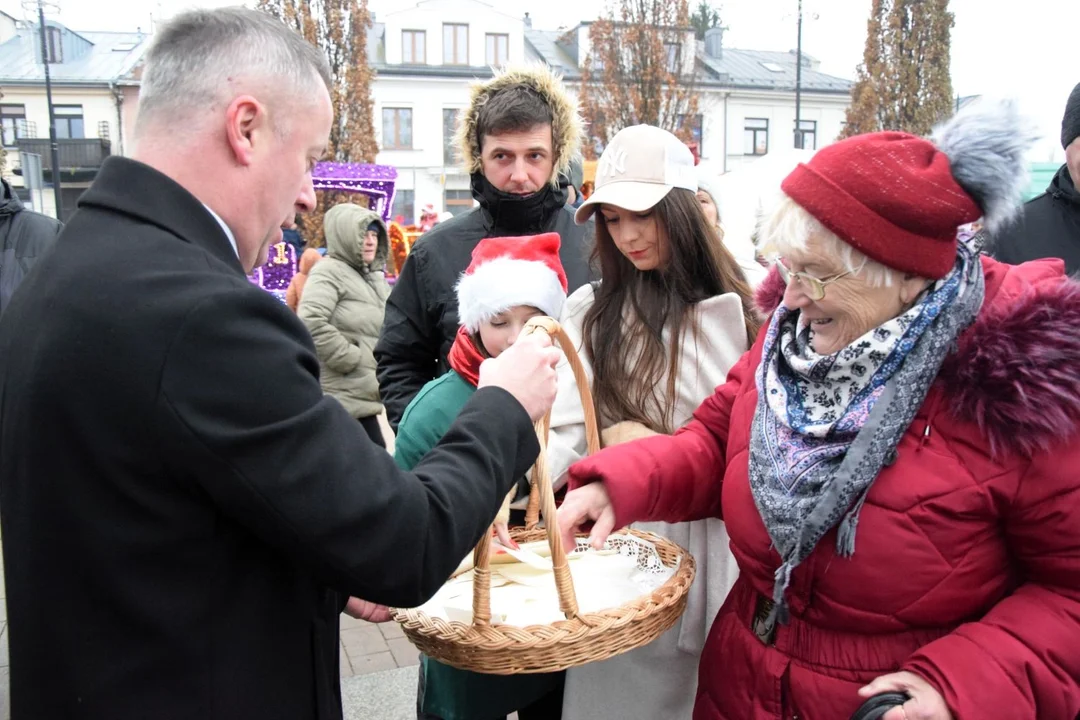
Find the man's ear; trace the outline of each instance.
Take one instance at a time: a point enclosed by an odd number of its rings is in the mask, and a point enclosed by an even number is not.
[[[235,98],[226,109],[226,139],[235,160],[240,166],[249,166],[253,160],[256,143],[261,130],[267,129],[268,119],[266,109],[260,102],[250,95],[242,95]]]

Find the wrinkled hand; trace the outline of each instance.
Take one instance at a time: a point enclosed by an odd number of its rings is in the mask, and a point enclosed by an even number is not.
[[[485,360],[480,367],[478,388],[490,386],[501,387],[516,398],[534,422],[543,417],[550,409],[554,401],[557,389],[556,365],[562,357],[561,351],[553,347],[550,338],[546,333],[539,332],[521,337],[497,358]]]
[[[575,544],[575,535],[584,524],[590,521],[594,522],[589,538],[591,547],[599,550],[615,527],[615,512],[607,491],[602,482],[594,482],[567,493],[563,502],[557,513],[557,520],[564,548],[573,548]]]
[[[343,611],[352,618],[363,620],[374,623],[388,622],[391,618],[390,610],[386,606],[380,605],[354,597],[350,597]]]
[[[883,716],[881,720],[953,720],[953,716],[941,694],[924,679],[910,672],[905,671],[881,676],[859,690],[859,695],[865,698],[887,692],[906,692],[911,699],[902,706],[894,707]]]

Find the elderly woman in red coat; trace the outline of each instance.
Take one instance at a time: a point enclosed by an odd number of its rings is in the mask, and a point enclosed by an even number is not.
[[[1066,278],[1060,260],[1009,266],[979,256],[977,249],[957,239],[957,227],[982,217],[991,231],[1012,214],[1023,184],[1021,166],[1030,137],[1008,103],[967,109],[928,140],[892,131],[855,137],[825,148],[785,178],[778,210],[763,224],[762,237],[780,254],[771,285],[774,313],[751,349],[681,431],[605,449],[571,467],[571,488],[558,517],[565,534],[593,519],[595,543],[616,527],[640,520],[684,521],[719,516],[726,522],[741,575],[712,627],[700,665],[695,720],[787,718],[838,720],[849,717],[870,696],[893,690],[911,698],[884,716],[887,720],[1075,719],[1080,708],[1080,284]]]

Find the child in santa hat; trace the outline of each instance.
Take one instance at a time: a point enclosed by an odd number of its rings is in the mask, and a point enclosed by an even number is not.
[[[567,294],[567,280],[559,259],[560,238],[556,232],[526,237],[484,238],[473,251],[471,263],[457,285],[458,311],[461,325],[448,356],[450,371],[425,385],[408,406],[399,425],[395,441],[395,460],[402,469],[411,470],[438,443],[477,387],[480,365],[485,359],[496,357],[514,343],[529,318],[540,316],[560,317]],[[421,720],[470,720],[503,717],[516,711],[523,720],[533,717],[551,717],[546,704],[554,705],[556,717],[561,706],[562,673],[501,676],[462,671],[422,656],[418,705]],[[501,542],[513,544],[506,530],[513,490],[495,522]]]

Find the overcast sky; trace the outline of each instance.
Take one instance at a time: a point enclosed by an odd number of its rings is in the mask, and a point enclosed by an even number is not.
[[[1045,136],[1032,159],[1060,161],[1064,156],[1059,142],[1061,116],[1070,90],[1080,79],[1080,0],[950,0],[956,20],[952,38],[952,77],[954,92],[964,95],[985,94],[1018,98],[1023,110],[1037,121]],[[819,59],[825,72],[854,80],[856,66],[861,61],[871,0],[804,0],[803,51]],[[152,15],[158,20],[188,6],[215,6],[237,4],[236,0],[50,0],[60,11],[52,16],[76,30],[149,30]],[[793,49],[796,44],[796,12],[798,0],[719,0],[723,21],[729,29],[724,42],[728,47],[777,50]],[[529,11],[535,28],[554,29],[597,17],[606,7],[606,0],[487,0],[499,11],[518,17]],[[412,4],[410,0],[369,0],[370,6],[377,14]],[[24,17],[21,0],[0,0],[0,9],[17,17]]]

